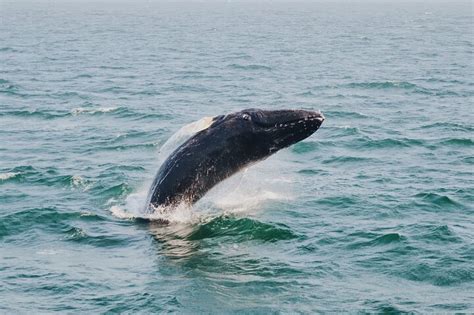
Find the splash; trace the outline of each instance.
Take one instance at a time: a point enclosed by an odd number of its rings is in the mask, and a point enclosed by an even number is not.
[[[285,162],[274,156],[267,160],[251,166],[231,177],[225,180],[209,191],[196,205],[198,207],[209,207],[224,210],[224,214],[252,215],[258,212],[268,202],[282,200],[291,200],[293,195],[290,184],[294,181],[291,174],[285,172]]]
[[[197,121],[184,126],[171,136],[159,150],[159,164],[161,165],[168,156],[179,146],[198,132],[203,130],[209,127],[212,123],[214,117],[204,117]]]
[[[275,200],[288,200],[293,197],[287,185],[293,181],[291,174],[285,172],[286,167],[284,162],[275,157],[271,157],[266,161],[247,168],[225,180],[212,189],[200,200],[195,204],[191,206],[183,204],[173,207],[172,212],[168,209],[159,207],[152,213],[146,213],[144,209],[148,192],[151,182],[146,182],[134,193],[130,194],[122,205],[113,205],[110,210],[114,216],[124,219],[131,219],[140,218],[152,220],[165,220],[172,223],[191,224],[208,221],[220,215],[252,215],[261,209],[263,204]],[[196,133],[209,127],[213,121],[213,117],[205,117],[197,121],[184,126],[169,138],[159,151],[157,159],[157,169],[173,151]]]

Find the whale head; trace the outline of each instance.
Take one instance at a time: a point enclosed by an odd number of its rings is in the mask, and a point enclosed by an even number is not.
[[[319,129],[325,118],[322,113],[318,111],[302,110],[274,110],[246,109],[241,111],[230,114],[215,117],[209,131],[217,135],[223,135],[237,147],[241,147],[248,155],[248,160],[256,160],[264,158],[280,150],[298,142],[308,137]]]

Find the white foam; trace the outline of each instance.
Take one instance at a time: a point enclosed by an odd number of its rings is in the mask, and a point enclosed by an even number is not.
[[[72,183],[74,186],[78,186],[83,184],[84,180],[80,175],[73,175],[71,179]]]
[[[122,219],[132,219],[137,217],[132,213],[129,212],[123,208],[115,205],[110,208],[111,213],[115,216]]]
[[[84,191],[86,191],[91,188],[91,183],[90,183],[81,176],[79,175],[73,175],[71,178],[71,184],[74,188],[81,189]]]
[[[72,115],[75,116],[82,114],[86,114],[105,113],[114,111],[118,109],[118,107],[108,107],[90,108],[79,107],[71,110]]]
[[[177,206],[172,209],[162,208],[155,209],[153,213],[148,213],[143,210],[146,200],[146,196],[139,199],[132,193],[131,198],[127,198],[126,204],[122,206],[115,205],[110,208],[110,210],[114,216],[124,219],[133,219],[138,218],[147,219],[153,221],[163,220],[175,223],[190,223],[198,221],[201,218],[194,212],[192,207],[183,204]],[[131,200],[139,200],[138,204]]]
[[[0,180],[7,180],[14,177],[18,175],[19,173],[12,172],[8,172],[6,173],[1,173],[0,176]]]

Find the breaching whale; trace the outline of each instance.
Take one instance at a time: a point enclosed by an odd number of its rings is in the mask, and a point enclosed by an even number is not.
[[[325,118],[320,112],[305,110],[271,110],[248,109],[237,112],[214,117],[209,127],[198,132],[172,152],[159,169],[148,193],[146,208],[148,213],[159,207],[171,207],[182,203],[191,204],[197,201],[208,191],[218,183],[251,164],[266,158],[279,150],[305,139],[318,130]]]

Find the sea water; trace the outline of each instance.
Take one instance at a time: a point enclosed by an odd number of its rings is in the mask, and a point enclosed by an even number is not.
[[[0,313],[216,313],[266,313],[365,312],[387,313],[410,312],[474,312],[474,217],[473,10],[471,1],[169,1],[5,1],[0,1]],[[195,205],[166,214],[172,223],[165,226],[146,219],[143,209],[148,188],[164,158],[211,117],[247,108],[321,110],[327,118],[320,130],[307,139],[247,169],[217,186]]]

